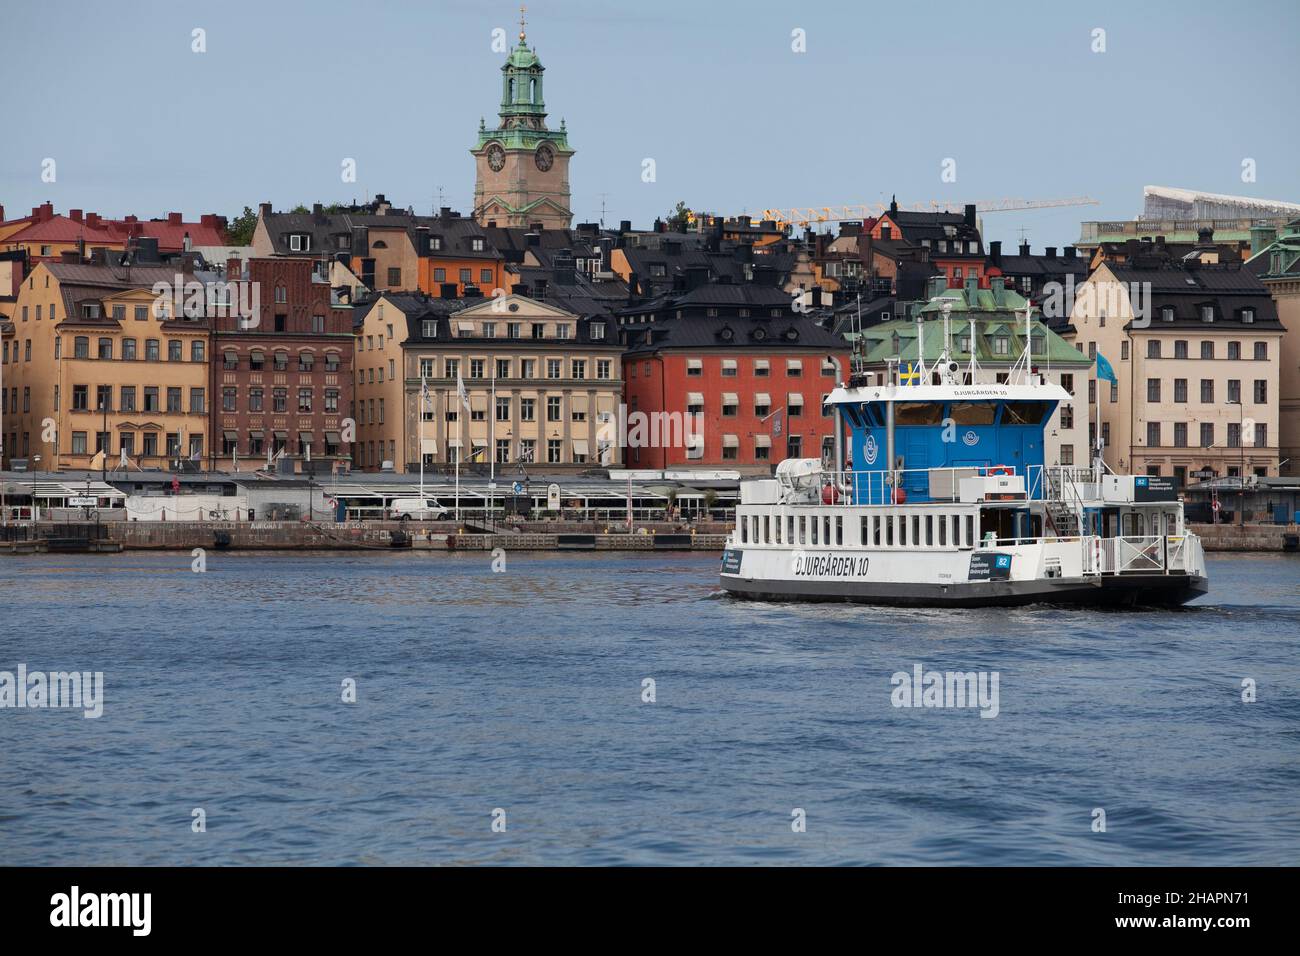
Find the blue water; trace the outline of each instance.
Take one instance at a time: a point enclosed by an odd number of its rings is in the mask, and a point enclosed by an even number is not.
[[[1184,612],[1090,612],[1054,609],[930,611],[736,602],[717,593],[716,555],[510,555],[505,573],[492,573],[488,554],[209,554],[206,573],[192,573],[189,553],[0,558],[0,669],[104,671],[104,716],[94,721],[68,710],[0,710],[0,858],[6,864],[746,864],[1296,864],[1300,854],[1300,558],[1228,555],[1211,560],[1212,594]],[[937,670],[998,670],[1000,715],[984,720],[972,709],[894,709],[890,675],[918,663]],[[1258,702],[1241,702],[1241,680],[1257,681]],[[341,702],[343,679],[357,681],[357,703]],[[193,808],[206,810],[207,832],[191,832]],[[806,811],[807,832],[791,831],[793,808]],[[656,703],[640,701],[645,677],[656,681]],[[1107,833],[1091,832],[1096,807],[1106,810]],[[505,809],[506,832],[492,833],[493,808]]]

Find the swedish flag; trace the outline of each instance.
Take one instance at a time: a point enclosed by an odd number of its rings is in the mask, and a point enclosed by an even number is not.
[[[901,384],[910,385],[916,385],[920,383],[921,377],[921,368],[919,362],[908,362],[902,372],[900,372],[900,380]]]

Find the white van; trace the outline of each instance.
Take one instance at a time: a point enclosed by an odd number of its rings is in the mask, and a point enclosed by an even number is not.
[[[441,520],[449,515],[449,511],[433,499],[409,498],[399,498],[393,500],[390,506],[390,513],[393,518],[404,521],[411,520]]]

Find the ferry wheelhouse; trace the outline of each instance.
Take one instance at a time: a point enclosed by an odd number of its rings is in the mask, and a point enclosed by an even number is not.
[[[1208,591],[1201,541],[1186,530],[1177,486],[1165,477],[1114,475],[1097,453],[1090,467],[1045,465],[1044,430],[1057,406],[1072,396],[1034,369],[1028,345],[1004,383],[975,384],[978,369],[951,361],[946,328],[943,353],[931,369],[919,358],[902,373],[896,362],[884,373],[856,372],[827,399],[836,421],[834,462],[800,458],[779,463],[774,478],[742,482],[735,529],[727,540],[720,575],[722,587],[736,597],[772,600],[826,600],[898,605],[990,606],[1044,603],[1096,606],[1177,606]]]

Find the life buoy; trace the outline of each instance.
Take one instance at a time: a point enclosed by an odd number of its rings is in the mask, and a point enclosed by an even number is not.
[[[1014,468],[1010,466],[1000,465],[996,466],[991,466],[987,468],[986,473],[988,475],[1014,475]]]
[[[823,486],[821,495],[822,503],[826,505],[833,505],[838,503],[840,493],[838,488],[833,483],[827,483]]]

